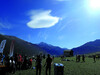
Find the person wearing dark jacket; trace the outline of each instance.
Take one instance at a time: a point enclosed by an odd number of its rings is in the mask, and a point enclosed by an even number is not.
[[[13,73],[15,73],[16,69],[15,65],[15,61],[13,57],[11,57],[9,61],[10,65],[9,69],[10,67],[10,72]]]
[[[82,61],[85,62],[85,57],[86,56],[82,55]]]
[[[50,54],[48,54],[48,57],[47,57],[45,65],[46,65],[46,75],[47,75],[47,71],[49,70],[49,75],[51,75],[51,70],[52,58],[51,59]]]
[[[41,75],[41,70],[42,64],[42,60],[40,56],[41,55],[37,55],[36,62],[36,75]]]
[[[96,57],[94,54],[93,57],[94,62],[96,62],[96,59],[95,61]]]

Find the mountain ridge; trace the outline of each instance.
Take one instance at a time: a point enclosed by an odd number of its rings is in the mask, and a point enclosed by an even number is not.
[[[15,40],[14,48],[15,47],[14,53],[19,53],[23,55],[23,54],[30,55],[28,56],[36,55],[40,53],[48,54],[46,53],[48,53],[52,55],[62,55],[64,50],[69,50],[66,48],[62,48],[58,46],[53,46],[53,45],[42,42],[38,43],[40,44],[35,44],[25,41],[22,39],[15,37],[16,36],[2,35],[0,33],[0,42],[3,40],[7,40],[6,46],[5,46],[4,50],[4,54],[5,54],[9,53],[10,49],[10,47],[12,40]],[[70,49],[74,51],[74,55],[79,54],[86,54],[91,53],[100,52],[100,39],[96,39],[95,41],[91,41],[84,44],[78,47]]]
[[[88,42],[79,47],[73,48],[72,50],[74,51],[74,55],[79,54],[85,54],[97,52],[100,52],[100,39],[96,39],[98,40]]]
[[[52,55],[63,55],[64,50],[69,50],[66,48],[62,48],[58,46],[53,46],[53,45],[42,42],[41,41],[38,45],[48,53]]]

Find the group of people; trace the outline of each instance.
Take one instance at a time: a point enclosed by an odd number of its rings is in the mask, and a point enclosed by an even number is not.
[[[82,58],[82,62],[85,62],[85,56],[83,55],[76,55],[76,62],[80,62],[81,56]]]
[[[82,57],[82,61],[85,62],[85,55],[76,55],[76,62],[80,62],[81,57]],[[96,55],[92,55],[92,57],[95,64],[96,61],[96,57],[97,59]]]
[[[42,59],[40,55],[37,55],[36,62],[36,75],[41,75],[42,62]],[[49,75],[51,75],[51,67],[52,61],[54,58],[53,56],[53,59],[51,58],[49,54],[48,53],[44,67],[45,65],[46,68],[46,75],[48,75],[47,71],[48,72],[49,70]]]
[[[6,57],[2,60],[4,62],[1,64],[7,66],[6,67],[5,71],[6,69],[7,71],[5,72],[15,73],[16,70],[27,69],[32,67],[32,58],[31,57],[23,56],[22,55],[17,53],[16,55],[15,53],[15,55],[11,57],[8,55],[4,56]],[[1,57],[2,57],[2,56],[1,55]],[[4,63],[5,64],[3,64],[3,63]]]
[[[53,56],[52,59],[49,53],[47,56],[47,58],[44,56],[46,55],[41,56],[43,55],[37,55],[35,59],[35,57],[33,58],[34,57],[29,57],[25,55],[26,56],[22,56],[22,55],[17,53],[17,55],[16,53],[13,57],[9,57],[9,55],[5,56],[4,60],[2,61],[5,61],[6,69],[7,71],[5,72],[15,73],[16,70],[21,70],[25,69],[32,68],[32,63],[34,59],[36,70],[36,75],[41,75],[42,63],[42,59],[45,59],[46,58],[46,59],[44,66],[46,70],[45,74],[48,75],[47,71],[48,72],[49,70],[49,75],[52,75],[50,74],[51,72],[51,67],[52,61],[54,58]]]
[[[32,58],[25,55],[26,56],[21,56],[21,54],[15,54],[15,63],[16,69],[20,69],[18,70],[30,68],[32,67]]]

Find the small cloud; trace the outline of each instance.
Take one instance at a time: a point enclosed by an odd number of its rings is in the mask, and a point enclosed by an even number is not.
[[[11,28],[11,24],[6,20],[3,20],[1,17],[0,19],[0,29],[10,29]]]
[[[4,23],[0,23],[0,29],[5,28],[6,29],[10,29],[10,25],[9,27],[8,25]]]
[[[38,37],[43,39],[46,40],[47,40],[48,36],[49,35],[44,32],[39,32],[38,35]]]
[[[64,36],[60,36],[59,35],[58,40],[63,40],[64,38]]]
[[[28,38],[29,42],[31,39],[31,35],[29,33]]]
[[[1,32],[0,33],[1,35],[5,35],[5,33]]]
[[[59,20],[63,20],[63,18],[59,18]]]
[[[61,26],[59,30],[57,31],[59,32],[63,30],[65,27],[66,29],[66,26],[72,22],[73,22],[73,20],[69,20],[65,25]]]
[[[53,16],[49,13],[51,13],[51,10],[33,10],[29,12],[30,18],[31,19],[27,24],[28,27],[33,28],[48,28],[53,26],[57,23],[59,23],[57,22],[61,19],[59,17]]]
[[[91,35],[94,35],[98,32],[92,32]]]

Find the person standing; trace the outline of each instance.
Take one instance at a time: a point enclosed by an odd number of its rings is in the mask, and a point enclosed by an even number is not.
[[[16,53],[15,56],[15,61],[16,71],[18,69],[18,65],[17,67],[18,63],[18,53]]]
[[[80,62],[80,55],[78,55],[78,62]]]
[[[78,55],[76,55],[76,62],[78,62]]]
[[[36,62],[36,75],[41,75],[41,70],[42,64],[42,60],[40,56],[41,55],[37,55]],[[38,74],[38,72],[39,72],[39,73]]]
[[[32,58],[30,58],[29,61],[29,66],[31,69],[32,65]]]
[[[9,68],[11,73],[15,73],[16,69],[14,57],[11,57],[9,61],[10,65]]]
[[[23,63],[22,67],[23,69],[27,69],[27,65],[28,59],[27,61],[27,56],[25,54]]]
[[[96,59],[95,61],[96,56],[94,54],[93,57],[94,62],[96,62]]]
[[[85,57],[86,56],[82,55],[82,61],[85,62]]]
[[[55,57],[53,55],[52,59],[54,60]]]
[[[22,61],[22,57],[21,54],[18,54],[18,69],[21,70]]]
[[[48,54],[48,57],[47,57],[45,65],[46,65],[46,75],[47,75],[47,71],[49,70],[49,75],[51,75],[51,70],[52,58],[51,59],[50,54]]]

